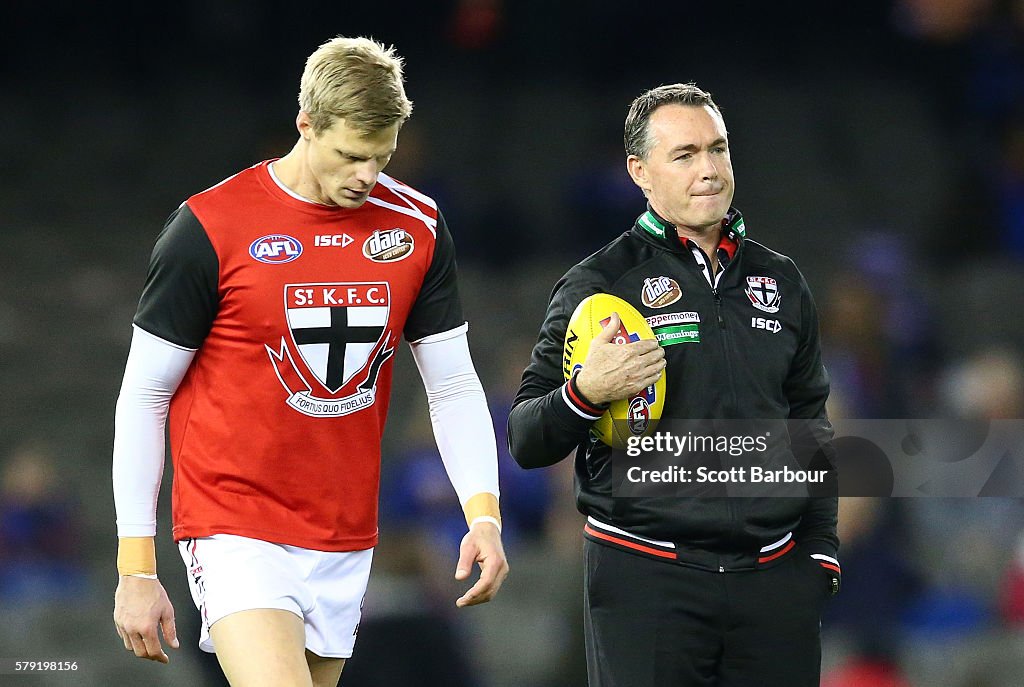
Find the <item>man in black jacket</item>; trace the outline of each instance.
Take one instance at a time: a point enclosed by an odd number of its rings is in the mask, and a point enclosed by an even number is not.
[[[789,432],[778,433],[764,459],[774,466],[830,455],[832,431],[824,410],[830,382],[821,361],[816,310],[805,280],[791,260],[747,238],[743,216],[731,206],[735,185],[723,115],[708,94],[691,83],[655,87],[633,101],[625,124],[626,169],[649,202],[632,229],[569,270],[555,286],[539,338],[509,418],[511,455],[525,468],[552,465],[574,450],[578,508],[585,516],[587,666],[592,686],[644,687],[713,685],[727,687],[818,685],[820,669],[820,614],[825,598],[839,590],[835,497],[741,498],[722,496],[648,496],[627,499],[616,493],[612,450],[588,432],[612,400],[631,398],[667,371],[665,417],[704,421],[789,421]],[[582,369],[563,381],[562,352],[568,319],[581,300],[601,291],[627,300],[645,316],[660,341],[613,345],[617,316],[594,341]]]

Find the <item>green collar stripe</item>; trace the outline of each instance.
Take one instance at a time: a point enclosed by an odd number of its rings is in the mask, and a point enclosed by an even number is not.
[[[648,232],[656,236],[661,237],[665,237],[665,226],[658,221],[652,213],[648,211],[638,219],[638,224]]]
[[[638,218],[637,223],[640,227],[649,233],[660,238],[666,237],[666,225],[661,222],[652,212],[648,211]],[[732,224],[725,226],[725,230],[732,231],[741,238],[745,238],[746,234],[744,218],[737,212]]]

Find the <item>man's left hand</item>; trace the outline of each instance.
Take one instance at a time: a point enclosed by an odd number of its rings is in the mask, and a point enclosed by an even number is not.
[[[458,607],[471,606],[488,602],[495,596],[510,570],[503,549],[499,529],[492,523],[484,521],[474,524],[462,540],[455,578],[460,581],[469,579],[474,561],[480,565],[481,572],[479,580],[461,597],[455,602]]]

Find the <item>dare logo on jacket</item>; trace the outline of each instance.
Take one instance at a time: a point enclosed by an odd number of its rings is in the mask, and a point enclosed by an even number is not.
[[[675,280],[666,276],[659,276],[645,279],[642,288],[641,300],[645,306],[653,308],[662,308],[677,302],[682,296],[681,288]]]

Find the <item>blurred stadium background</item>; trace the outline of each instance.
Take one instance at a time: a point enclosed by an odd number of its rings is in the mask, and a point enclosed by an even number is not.
[[[473,350],[502,442],[506,410],[540,323],[550,286],[565,269],[629,226],[644,204],[624,171],[620,129],[629,101],[642,90],[661,83],[693,79],[716,96],[729,125],[741,207],[752,236],[795,258],[811,283],[821,310],[826,360],[834,378],[831,413],[851,418],[1022,417],[1024,396],[1024,3],[1020,0],[861,0],[845,3],[542,2],[538,0],[451,0],[409,3],[158,2],[13,1],[0,7],[0,120],[0,239],[4,243],[0,289],[0,658],[78,660],[77,674],[0,678],[0,685],[221,685],[213,660],[194,647],[199,625],[169,533],[169,500],[161,502],[160,571],[177,610],[182,648],[167,667],[136,660],[121,650],[111,620],[115,540],[109,472],[113,409],[150,247],[166,216],[184,198],[259,160],[283,154],[294,141],[295,94],[305,56],[329,36],[366,34],[395,45],[407,61],[408,91],[416,106],[389,172],[438,198],[456,238]],[[552,687],[584,684],[581,625],[580,518],[573,508],[568,464],[524,474],[502,453],[503,505],[512,574],[495,603],[456,613],[452,574],[463,523],[432,442],[423,393],[410,358],[400,358],[385,454],[380,542],[358,646],[342,684]],[[1021,685],[1024,681],[1024,505],[1018,500],[848,499],[842,503],[844,590],[824,617],[824,684],[833,687]]]

